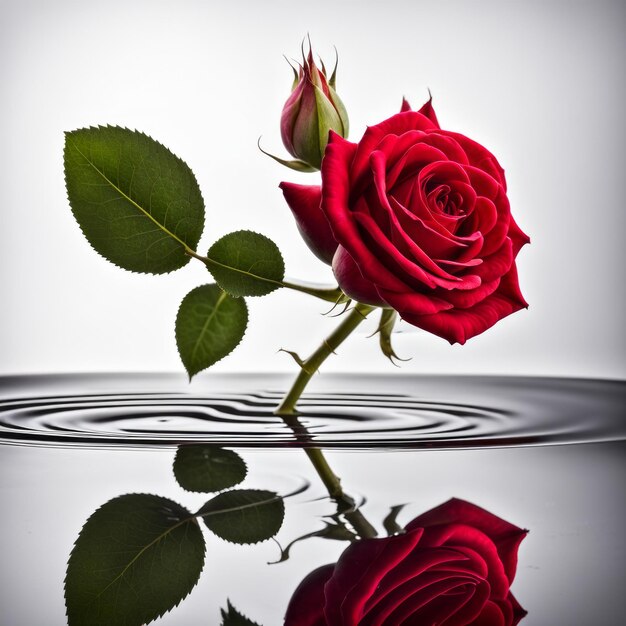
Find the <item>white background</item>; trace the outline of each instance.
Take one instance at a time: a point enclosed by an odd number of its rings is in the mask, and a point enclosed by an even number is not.
[[[332,65],[334,44],[340,52],[338,89],[351,115],[351,140],[357,141],[365,128],[398,111],[403,94],[418,108],[431,88],[441,127],[463,133],[486,145],[506,168],[513,213],[533,242],[517,257],[521,284],[531,309],[513,315],[461,348],[419,331],[400,335],[396,341],[398,354],[415,358],[402,366],[405,372],[513,373],[615,377],[626,376],[624,316],[624,188],[625,4],[619,1],[441,2],[404,1],[230,2],[141,0],[108,2],[3,0],[0,18],[1,137],[0,200],[0,263],[3,319],[0,328],[0,373],[118,370],[179,370],[180,365],[173,337],[173,322],[180,300],[192,287],[210,280],[204,268],[195,262],[168,276],[135,275],[118,269],[93,253],[73,220],[65,195],[62,161],[63,131],[90,125],[113,123],[143,130],[159,140],[190,164],[198,179],[207,205],[207,224],[200,252],[227,231],[246,228],[266,233],[282,247],[289,276],[325,283],[333,278],[300,241],[277,184],[282,180],[313,183],[317,176],[293,174],[257,152],[256,139],[262,134],[265,148],[283,155],[277,123],[291,84],[291,71],[281,55],[297,56],[302,37],[310,33],[316,50]],[[245,341],[215,371],[292,371],[294,366],[279,346],[308,353],[337,322],[321,316],[327,306],[297,293],[283,292],[250,301],[250,325]],[[353,338],[323,370],[392,372],[393,368],[377,351],[375,339]]]

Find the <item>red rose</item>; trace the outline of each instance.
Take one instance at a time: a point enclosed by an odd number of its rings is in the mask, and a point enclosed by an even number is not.
[[[515,259],[522,246],[530,241],[511,217],[504,173],[494,156],[479,144],[462,135],[440,128],[430,101],[415,113],[404,102],[402,112],[375,126],[369,127],[358,145],[347,141],[332,132],[322,163],[322,187],[280,184],[307,243],[319,257],[331,263],[342,291],[360,302],[394,308],[407,322],[459,344],[489,328],[502,318],[528,305],[519,290]]]
[[[515,626],[526,614],[509,591],[517,566],[517,548],[527,532],[466,501],[453,499],[415,518],[407,525],[405,534],[379,539],[365,539],[351,544],[343,553],[336,564],[326,565],[315,570],[302,581],[292,596],[285,618],[285,626],[393,626],[402,624],[416,626]]]

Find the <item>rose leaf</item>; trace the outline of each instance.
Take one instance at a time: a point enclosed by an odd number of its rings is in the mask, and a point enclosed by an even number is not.
[[[200,444],[180,445],[177,450],[173,466],[174,474],[179,485],[185,490],[195,492],[215,492],[230,488],[240,483],[246,478],[247,468],[245,461],[234,451],[211,445]]]
[[[199,372],[209,367],[232,352],[242,340],[247,326],[248,316],[247,307],[243,298],[235,298],[222,291],[216,284],[208,284],[197,287],[187,294],[180,305],[176,319],[175,332],[178,351],[190,378]]]
[[[243,544],[257,543],[269,539],[279,532],[284,518],[284,503],[282,497],[271,491],[249,489],[247,490],[233,490],[219,494],[207,502],[197,513],[204,521],[207,527],[215,534],[221,538],[232,543]]]
[[[68,198],[74,216],[88,241],[98,253],[121,268],[136,272],[159,274],[170,272],[184,266],[191,257],[185,252],[196,248],[204,226],[204,203],[195,176],[187,165],[161,144],[141,132],[114,126],[82,128],[66,134],[64,156],[65,176]]]
[[[282,256],[276,244],[268,238],[252,231],[242,230],[227,234],[211,246],[207,255],[207,267],[220,287],[234,297],[244,296],[263,296],[282,286],[285,268]]]
[[[227,603],[227,610],[221,609],[221,613],[222,621],[221,626],[259,626],[257,623],[252,621],[237,611],[228,600]]]
[[[65,598],[69,626],[141,626],[159,617],[180,603],[197,583],[204,565],[205,543],[198,522],[189,511],[169,499],[147,494],[128,494],[110,500],[92,514],[83,527],[69,558],[65,583]]]

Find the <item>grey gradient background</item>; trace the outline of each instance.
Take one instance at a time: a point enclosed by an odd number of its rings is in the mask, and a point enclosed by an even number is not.
[[[1,3],[0,26],[0,136],[2,140],[0,179],[2,322],[0,326],[0,373],[118,370],[179,370],[172,324],[181,298],[193,287],[210,279],[197,262],[165,277],[126,274],[93,253],[72,218],[65,196],[62,166],[63,131],[94,124],[118,124],[146,131],[188,162],[198,178],[207,206],[207,224],[200,251],[228,231],[249,227],[273,238],[283,251],[289,276],[321,282],[332,279],[329,270],[313,258],[300,240],[277,185],[282,179],[313,183],[317,175],[297,175],[259,154],[255,140],[262,134],[264,148],[282,154],[277,123],[291,83],[291,72],[281,55],[297,56],[301,38],[309,31],[316,51],[332,62],[334,44],[340,52],[338,89],[351,114],[351,140],[357,141],[365,128],[397,112],[404,94],[417,108],[431,90],[442,127],[464,133],[488,147],[506,167],[513,213],[532,241],[517,258],[522,288],[531,306],[460,348],[420,331],[399,334],[396,351],[414,359],[403,365],[404,372],[519,373],[623,378],[626,373],[624,315],[624,125],[626,5],[622,1],[432,2],[391,0],[384,3],[343,0],[305,4],[290,2],[219,2],[146,0],[97,2],[27,0]],[[287,291],[250,301],[250,325],[246,339],[236,352],[215,367],[215,371],[292,370],[293,365],[278,347],[309,352],[336,323],[320,315],[327,307],[305,296]],[[323,371],[393,371],[374,343],[363,336],[352,339]]]

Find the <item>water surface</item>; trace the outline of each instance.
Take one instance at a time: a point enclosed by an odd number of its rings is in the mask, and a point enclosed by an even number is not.
[[[0,487],[4,504],[0,549],[3,556],[0,623],[4,626],[62,626],[66,621],[62,587],[68,556],[86,519],[106,501],[126,493],[150,493],[169,498],[194,511],[208,496],[183,490],[174,479],[172,465],[178,444],[205,441],[236,449],[249,466],[244,488],[272,489],[281,494],[298,493],[285,499],[285,520],[275,540],[281,545],[323,527],[335,509],[300,446],[321,446],[347,491],[361,503],[363,513],[383,536],[383,520],[393,505],[406,504],[398,519],[401,524],[452,497],[464,498],[531,532],[520,546],[518,571],[512,591],[528,613],[522,626],[622,625],[626,607],[622,590],[626,577],[624,480],[626,476],[624,403],[626,386],[623,382],[567,379],[487,377],[317,377],[302,404],[302,419],[311,437],[300,441],[271,411],[291,378],[280,376],[209,376],[189,386],[182,377],[165,375],[85,376],[6,377],[0,380]],[[219,612],[227,600],[263,626],[279,625],[297,583],[316,566],[336,561],[347,543],[315,537],[294,544],[288,561],[268,566],[281,555],[274,540],[243,547],[206,534],[207,558],[201,579],[186,600],[154,624],[185,626],[220,624]]]

